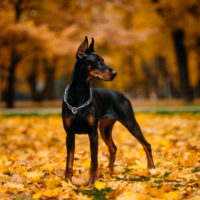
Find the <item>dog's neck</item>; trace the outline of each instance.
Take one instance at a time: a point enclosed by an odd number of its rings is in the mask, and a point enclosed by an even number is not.
[[[84,63],[80,62],[82,61],[77,61],[74,66],[73,75],[72,73],[72,78],[69,85],[68,92],[67,100],[70,105],[75,106],[79,106],[85,103],[90,97],[90,83],[86,81],[87,79],[88,74],[87,73],[87,66],[84,66]]]

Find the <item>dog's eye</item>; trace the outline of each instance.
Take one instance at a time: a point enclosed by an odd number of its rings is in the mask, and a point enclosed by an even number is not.
[[[104,62],[103,58],[99,57],[97,57],[95,61],[98,62],[103,63]]]
[[[101,57],[99,57],[99,61],[103,63],[104,63],[104,59]]]

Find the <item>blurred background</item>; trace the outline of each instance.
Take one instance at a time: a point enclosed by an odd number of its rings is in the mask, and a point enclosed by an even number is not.
[[[15,102],[60,102],[54,105],[60,105],[64,90],[70,79],[75,59],[76,50],[86,35],[95,38],[95,49],[104,59],[107,64],[118,72],[116,79],[111,82],[95,81],[95,87],[105,87],[122,91],[132,98],[156,100],[163,99],[179,99],[183,102],[192,102],[200,97],[200,4],[199,0],[127,0],[41,0],[0,0],[0,7],[0,108],[6,107],[11,108],[15,106]]]

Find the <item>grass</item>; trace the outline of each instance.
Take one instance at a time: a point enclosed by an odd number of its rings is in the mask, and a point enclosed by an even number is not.
[[[109,192],[114,191],[110,188],[105,188],[101,190],[99,190],[95,188],[94,188],[90,190],[83,190],[81,191],[83,195],[87,195],[89,197],[93,197],[93,200],[105,200],[107,199],[106,196]]]
[[[14,113],[11,112],[7,113],[0,113],[0,117],[1,116],[8,118],[12,117],[19,116],[23,118],[24,117],[31,117],[35,116],[36,117],[40,117],[45,118],[51,116],[61,116],[61,113],[50,113],[52,112],[46,113],[32,112],[28,112],[20,113],[22,112],[17,113],[13,112]],[[187,114],[198,115],[200,114],[200,110],[182,110],[152,110],[148,109],[150,110],[143,110],[138,113],[140,113],[149,114],[149,113],[153,113],[159,115],[170,115],[183,114]]]

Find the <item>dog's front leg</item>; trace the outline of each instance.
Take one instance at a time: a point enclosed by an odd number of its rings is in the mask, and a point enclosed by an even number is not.
[[[95,132],[89,133],[90,144],[91,158],[90,172],[89,185],[89,186],[93,186],[96,179],[98,175],[98,135],[97,130],[93,131]]]
[[[75,134],[73,133],[68,133],[66,139],[67,156],[66,170],[66,174],[65,179],[68,180],[69,178],[70,182],[72,180],[73,172],[73,164],[74,158],[75,142]]]

